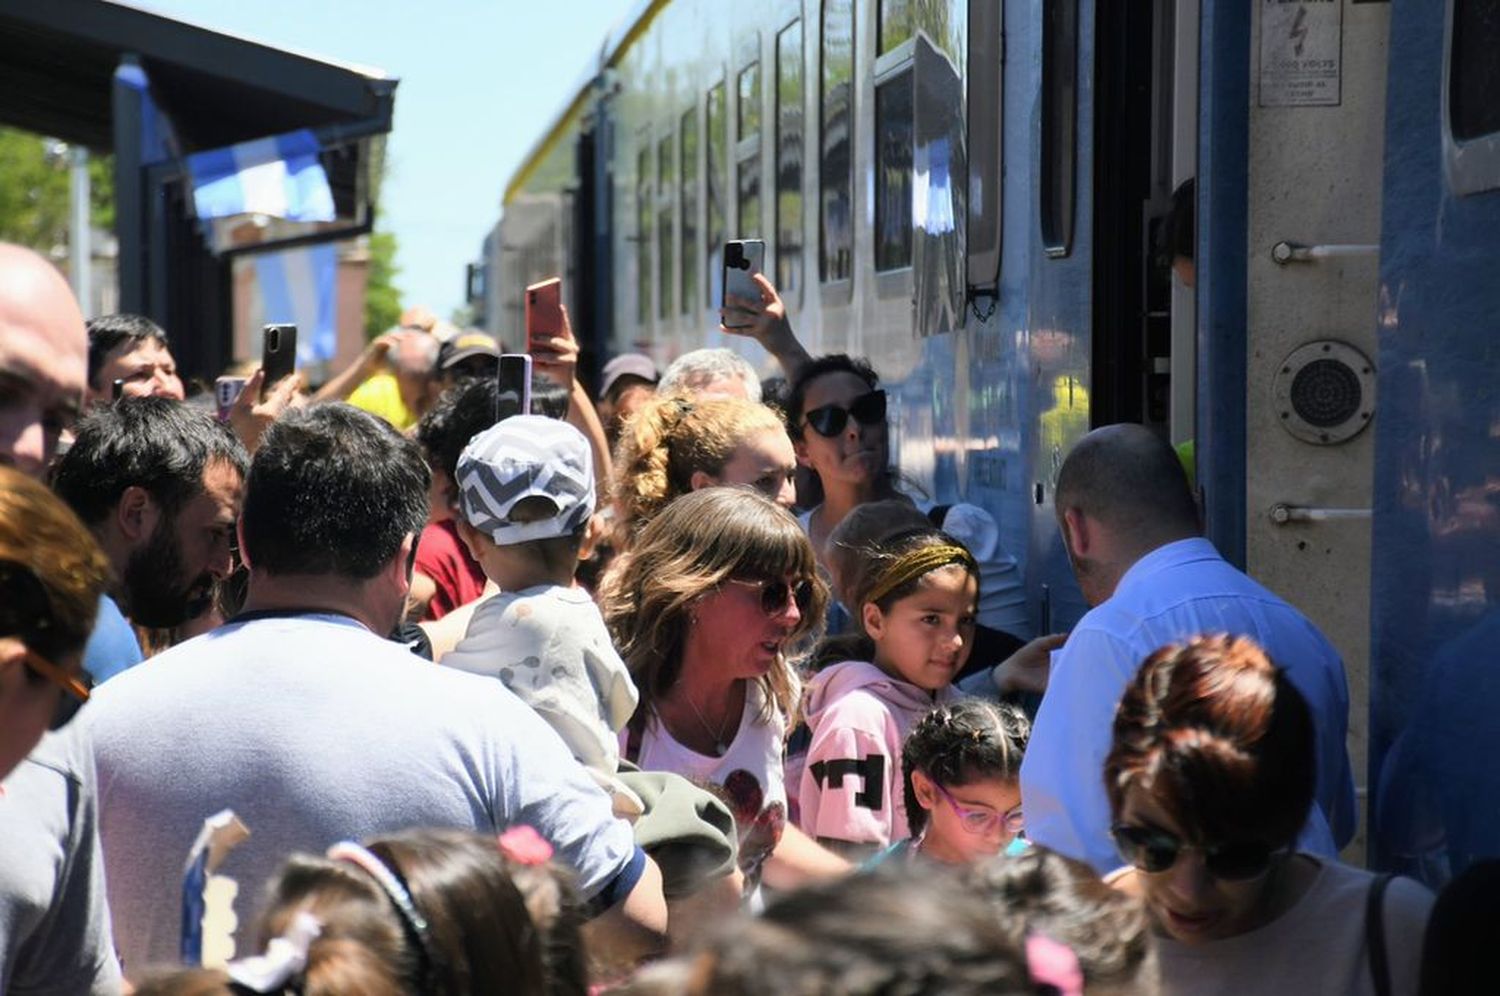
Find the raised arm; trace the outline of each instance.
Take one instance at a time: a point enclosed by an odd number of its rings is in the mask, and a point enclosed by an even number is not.
[[[748,336],[762,345],[778,362],[788,380],[795,380],[800,369],[812,358],[794,334],[788,318],[786,308],[775,287],[764,274],[757,273],[751,276],[761,291],[760,301],[754,301],[734,295],[729,296],[720,314],[721,320],[720,330],[727,334]],[[725,323],[731,318],[735,321],[733,326]]]
[[[597,495],[601,505],[608,500],[608,490],[612,469],[608,443],[604,428],[588,392],[577,378],[578,342],[572,330],[567,307],[562,305],[562,334],[545,341],[532,341],[533,368],[569,389],[569,406],[566,420],[583,433],[590,443],[594,461]]]
[[[371,341],[359,358],[351,365],[325,382],[313,396],[313,402],[345,400],[365,381],[380,371],[392,349],[396,346],[403,333],[391,332],[380,336]]]

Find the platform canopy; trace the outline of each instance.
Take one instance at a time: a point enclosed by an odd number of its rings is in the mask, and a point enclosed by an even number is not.
[[[396,80],[378,70],[342,64],[211,30],[108,0],[3,0],[0,17],[0,122],[114,155],[121,309],[147,314],[168,329],[179,365],[190,373],[212,375],[228,361],[232,331],[230,261],[235,255],[347,238],[370,230],[385,135],[391,130]],[[285,213],[286,222],[239,226],[232,239],[225,235],[230,218],[202,216],[205,203],[224,204],[225,162],[260,163],[260,173],[246,173],[246,189],[265,191],[267,167],[292,175],[291,195],[314,179],[323,209],[313,214]],[[264,150],[294,147],[300,157],[286,169]],[[204,164],[219,167],[211,174],[217,196],[205,196]],[[249,198],[244,209],[264,219],[257,200]]]

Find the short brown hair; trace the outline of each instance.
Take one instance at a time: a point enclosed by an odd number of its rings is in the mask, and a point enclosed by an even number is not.
[[[1128,788],[1135,785],[1149,792],[1193,840],[1205,841],[1254,839],[1275,846],[1291,845],[1305,822],[1314,794],[1316,776],[1312,721],[1305,699],[1258,645],[1246,637],[1198,636],[1184,644],[1164,646],[1148,657],[1123,694],[1115,716],[1112,747],[1105,761],[1104,778],[1113,816],[1119,817]]]
[[[89,531],[71,509],[42,484],[13,469],[0,466],[0,559],[15,562],[36,577],[48,597],[50,617],[42,626],[39,619],[18,621],[20,631],[0,634],[18,637],[34,652],[54,658],[82,650],[93,630],[98,603],[110,575],[109,563]]]

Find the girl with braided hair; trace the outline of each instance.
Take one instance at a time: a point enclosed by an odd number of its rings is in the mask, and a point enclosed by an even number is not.
[[[803,713],[812,737],[800,780],[799,819],[802,830],[834,847],[861,857],[911,835],[898,767],[903,740],[914,724],[935,705],[947,705],[959,697],[952,683],[967,661],[975,631],[978,591],[978,565],[965,547],[932,526],[916,526],[844,552],[840,580],[858,630],[825,641],[813,657],[819,670],[807,686]]]
[[[918,855],[947,864],[968,865],[1003,852],[1012,855],[1026,849],[1019,780],[1020,768],[1031,727],[1022,710],[1010,704],[977,699],[963,699],[952,705],[935,707],[914,726],[902,749],[902,785],[911,836],[892,845],[873,859],[871,864]]]

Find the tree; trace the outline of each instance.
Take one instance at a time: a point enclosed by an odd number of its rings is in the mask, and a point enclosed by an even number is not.
[[[69,239],[70,187],[68,145],[17,129],[0,127],[0,239],[28,246],[44,254],[66,247]],[[88,167],[91,181],[91,225],[107,229],[113,225],[113,169],[111,156],[91,156]]]
[[[397,242],[394,233],[377,231],[370,234],[368,242],[369,252],[365,304],[365,332],[368,339],[373,339],[397,324],[400,318],[402,307],[400,291],[393,283],[399,268],[395,261]]]

